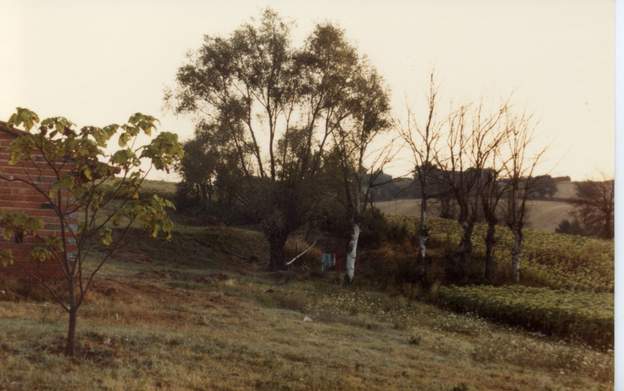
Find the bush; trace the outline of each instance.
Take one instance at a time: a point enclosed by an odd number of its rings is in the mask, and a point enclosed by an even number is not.
[[[360,239],[363,247],[374,248],[381,246],[384,242],[403,243],[410,237],[408,225],[404,222],[399,220],[388,220],[380,210],[376,208],[372,208],[364,215],[361,224],[361,230]]]
[[[581,235],[588,235],[578,220],[575,218],[571,220],[564,219],[559,225],[556,229],[556,233],[566,234]]]

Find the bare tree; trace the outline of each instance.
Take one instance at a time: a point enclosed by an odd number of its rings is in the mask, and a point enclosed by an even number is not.
[[[531,116],[524,113],[520,115],[509,114],[506,119],[507,135],[504,152],[508,157],[503,166],[507,184],[507,196],[506,223],[513,235],[512,254],[511,264],[513,281],[517,283],[520,279],[520,259],[522,251],[524,236],[524,229],[527,213],[527,201],[531,194],[534,183],[534,171],[544,152],[545,147],[533,155],[529,155],[529,147],[531,143],[534,127]]]
[[[496,262],[494,252],[496,241],[496,228],[499,223],[499,204],[506,190],[505,182],[500,180],[503,169],[502,161],[498,145],[492,152],[490,159],[490,163],[484,173],[484,180],[480,189],[480,199],[484,218],[487,225],[487,229],[485,239],[485,246],[484,277],[486,281],[492,283],[494,279],[494,274]]]
[[[501,125],[501,118],[508,109],[507,103],[502,103],[496,112],[491,114],[483,120],[481,106],[477,110],[473,124],[471,148],[472,168],[476,174],[475,193],[472,198],[477,212],[480,204],[483,216],[487,223],[487,230],[485,239],[486,251],[484,274],[487,281],[492,282],[495,262],[494,253],[496,225],[498,225],[497,208],[503,193],[504,189],[499,180],[500,173],[502,169],[500,154],[500,147],[507,134],[507,128]]]
[[[432,195],[430,189],[430,182],[436,169],[434,162],[434,157],[437,152],[436,147],[440,137],[440,133],[441,123],[437,121],[436,116],[438,87],[435,82],[435,75],[432,71],[429,76],[429,86],[427,100],[427,112],[424,126],[421,126],[412,111],[408,108],[408,118],[407,129],[400,128],[400,135],[411,151],[415,168],[414,173],[419,184],[420,202],[419,241],[419,254],[421,259],[425,260],[427,251],[427,243],[429,235],[428,218],[428,200]]]
[[[582,227],[583,231],[587,234],[612,239],[614,235],[614,180],[604,180],[602,181],[584,181],[576,184],[576,197],[573,201],[576,207],[575,213]]]
[[[459,210],[457,219],[462,229],[462,236],[456,252],[453,266],[451,272],[451,277],[465,279],[465,266],[472,252],[472,236],[481,208],[480,198],[483,186],[487,183],[490,174],[486,172],[486,166],[490,158],[495,152],[502,140],[502,134],[499,129],[500,121],[507,109],[506,103],[491,113],[484,113],[483,103],[471,109],[467,106],[462,106],[450,114],[446,123],[447,133],[446,145],[436,157],[437,162],[441,169],[440,175],[457,203]]]

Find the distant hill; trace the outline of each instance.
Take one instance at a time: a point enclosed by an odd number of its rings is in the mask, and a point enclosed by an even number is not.
[[[142,191],[148,193],[153,193],[167,196],[171,196],[175,194],[176,190],[177,183],[173,182],[166,181],[160,180],[144,180],[142,187]]]
[[[528,202],[529,206],[528,227],[539,230],[554,232],[555,230],[564,219],[569,219],[573,210],[573,205],[565,200],[574,198],[575,194],[575,182],[572,182],[569,177],[554,178],[557,188],[552,200],[532,200]],[[375,206],[379,208],[383,213],[390,215],[417,217],[419,214],[420,200],[416,198],[399,197],[398,199],[375,202]],[[433,214],[437,215],[439,211],[437,203],[434,200],[431,204]],[[405,181],[401,182],[405,187]]]
[[[570,217],[573,210],[573,205],[564,201],[554,201],[532,200],[528,202],[529,209],[528,222],[529,228],[550,232],[554,232],[562,220]],[[381,210],[384,214],[400,216],[415,217],[419,217],[420,199],[398,199],[396,200],[375,202],[375,206]],[[438,215],[438,206],[436,202],[432,202],[432,211],[434,215]]]
[[[554,196],[555,200],[530,200],[529,205],[530,210],[528,221],[529,227],[553,233],[563,219],[570,218],[573,206],[564,200],[573,198],[575,194],[575,182],[571,181],[569,177],[554,178],[557,184],[557,190]],[[376,202],[375,205],[384,213],[391,215],[397,215],[415,217],[419,215],[420,199],[410,198],[415,193],[412,187],[413,181],[408,179],[398,179],[396,183],[399,190],[396,194],[391,195],[397,199]],[[177,183],[159,180],[146,180],[143,185],[143,191],[168,196],[174,195]],[[433,213],[437,214],[437,204],[432,202]]]

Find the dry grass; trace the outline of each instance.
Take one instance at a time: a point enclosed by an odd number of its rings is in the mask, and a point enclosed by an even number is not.
[[[557,190],[554,197],[559,198],[576,198],[576,186],[575,182],[569,181],[562,181],[557,183]]]
[[[205,259],[182,251],[167,263],[172,254],[159,247],[138,260],[135,252],[129,252],[108,266],[82,311],[79,325],[80,359],[70,360],[60,354],[65,322],[63,314],[52,303],[0,301],[0,390],[151,390],[155,389],[186,390],[453,390],[466,385],[468,390],[611,390],[613,352],[601,352],[582,346],[565,344],[524,332],[495,325],[471,316],[453,314],[422,303],[363,289],[344,289],[329,278],[310,280],[276,278],[248,260],[215,250]],[[198,239],[220,237],[230,245],[237,243],[236,230],[228,230],[226,235],[219,236],[213,230],[198,233]],[[245,243],[255,235],[246,231]],[[247,248],[234,249],[247,256]],[[313,320],[304,322],[305,315]]]

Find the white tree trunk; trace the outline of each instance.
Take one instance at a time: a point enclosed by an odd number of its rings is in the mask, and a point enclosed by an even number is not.
[[[421,259],[425,260],[426,255],[428,235],[426,231],[427,223],[426,224],[427,217],[426,206],[426,201],[423,201],[421,212],[421,219],[419,239],[419,243]]]
[[[352,229],[352,235],[351,239],[349,243],[349,251],[346,257],[346,269],[347,275],[349,282],[352,282],[354,277],[356,257],[359,236],[360,234],[360,228],[358,224],[354,222]]]

